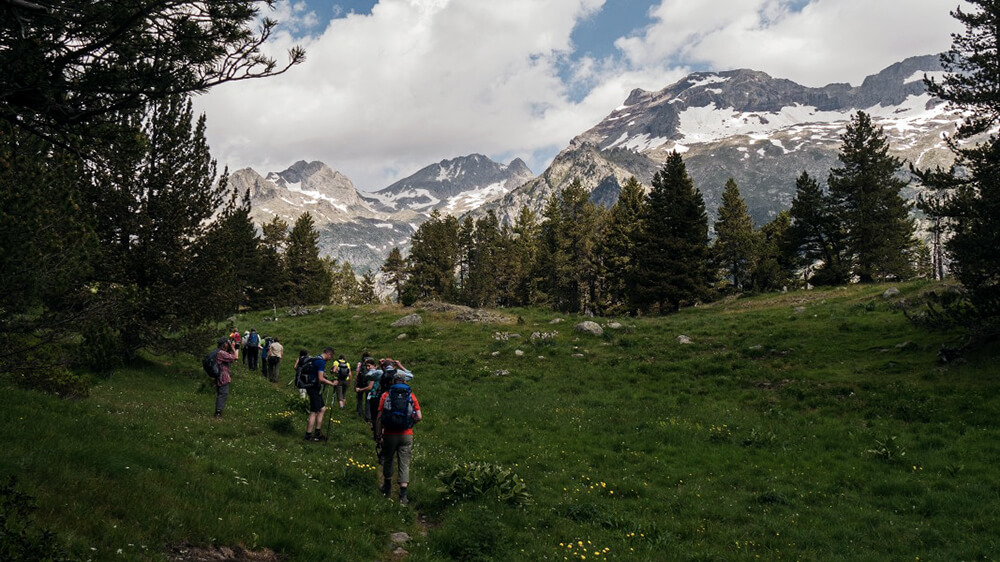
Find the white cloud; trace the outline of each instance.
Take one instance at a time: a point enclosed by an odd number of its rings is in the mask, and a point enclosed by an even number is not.
[[[954,3],[939,0],[813,0],[796,10],[804,2],[787,0],[715,0],[711,2],[692,2],[688,0],[664,0],[650,12],[655,21],[641,34],[616,42],[632,66],[643,67],[657,64],[682,62],[691,65],[703,65],[716,70],[751,68],[764,71],[776,77],[788,78],[808,86],[821,86],[833,82],[849,82],[856,85],[865,77],[907,57],[942,52],[950,46],[950,32],[959,30],[959,24],[948,14]]]
[[[509,0],[503,3],[474,0],[381,0],[368,15],[352,15],[331,21],[321,35],[303,40],[308,60],[281,77],[226,85],[199,99],[199,107],[208,114],[210,143],[221,161],[237,167],[280,169],[299,159],[319,159],[342,171],[364,189],[376,189],[431,162],[473,152],[514,153],[532,163],[532,152],[544,146],[563,147],[573,135],[589,127],[603,115],[569,110],[565,85],[558,77],[558,64],[571,49],[570,35],[576,21],[597,9],[604,0]],[[269,47],[278,59],[294,42],[288,33],[279,33]]]
[[[197,99],[198,108],[208,114],[209,142],[220,163],[236,168],[250,165],[261,172],[283,169],[296,160],[321,160],[350,177],[360,188],[374,191],[435,161],[476,152],[522,158],[538,174],[556,152],[621,104],[634,87],[657,91],[683,77],[692,68],[753,68],[816,87],[831,82],[859,83],[862,78],[908,56],[943,51],[950,45],[949,33],[959,27],[947,13],[952,3],[938,0],[665,0],[651,9],[648,25],[639,34],[616,41],[621,56],[600,60],[574,56],[571,34],[576,23],[597,13],[606,0],[506,0],[381,0],[369,14],[350,14],[317,27],[317,16],[301,3],[278,2],[276,18],[287,24],[266,47],[280,61],[289,48],[298,42],[307,50],[307,61],[280,77],[224,85]],[[311,29],[314,34],[294,40]]]

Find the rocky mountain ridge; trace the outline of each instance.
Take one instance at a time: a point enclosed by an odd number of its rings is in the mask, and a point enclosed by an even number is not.
[[[836,166],[842,132],[852,116],[860,109],[870,114],[877,125],[884,127],[894,154],[923,167],[950,162],[951,156],[941,136],[952,132],[960,116],[927,93],[921,78],[926,74],[937,77],[942,72],[937,56],[912,57],[869,77],[857,88],[843,83],[813,89],[754,70],[695,73],[657,92],[634,90],[623,103],[598,124],[572,140],[543,174],[507,195],[473,213],[477,215],[492,207],[503,223],[511,224],[524,204],[540,212],[548,196],[577,178],[591,191],[594,202],[612,205],[623,182],[632,174],[646,185],[672,150],[683,154],[690,175],[704,196],[710,215],[717,209],[726,180],[734,177],[754,218],[760,225],[791,205],[796,177],[804,170],[824,182],[831,167]]]
[[[318,229],[320,254],[349,262],[360,272],[377,269],[393,247],[407,248],[412,234],[434,209],[456,216],[503,195],[534,176],[519,158],[507,165],[497,163],[482,155],[473,154],[432,165],[374,194],[361,194],[346,176],[321,162],[296,162],[287,169],[262,175],[251,168],[238,169],[229,176],[230,185],[241,193],[250,190],[251,218],[258,227],[280,216],[290,227],[304,211],[310,212]]]

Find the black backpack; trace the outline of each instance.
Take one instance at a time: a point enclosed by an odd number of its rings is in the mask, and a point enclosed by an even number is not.
[[[338,372],[337,376],[339,380],[344,381],[348,379],[350,375],[350,364],[346,361],[342,362],[338,360]]]
[[[317,370],[315,364],[316,357],[307,357],[300,360],[296,369],[295,382],[296,389],[305,389],[314,388],[318,382]]]
[[[414,416],[414,406],[411,389],[407,384],[398,383],[390,386],[383,407],[381,418],[382,427],[389,431],[404,431],[413,427],[415,423]]]
[[[217,359],[217,355],[220,350],[217,348],[203,358],[203,367],[207,375],[217,380],[221,375]]]
[[[397,369],[394,363],[387,363],[382,366],[382,375],[379,384],[379,388],[388,389],[393,383]]]

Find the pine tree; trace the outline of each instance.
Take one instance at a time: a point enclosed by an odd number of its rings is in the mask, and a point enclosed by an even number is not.
[[[806,273],[806,281],[818,285],[833,285],[844,284],[849,281],[849,269],[844,263],[845,242],[840,223],[834,214],[831,201],[823,192],[818,182],[803,171],[796,181],[796,192],[790,210],[791,225],[788,234],[794,257],[793,265],[797,268],[804,269]],[[817,262],[822,263],[813,276],[810,272]]]
[[[709,263],[708,220],[703,197],[688,175],[682,157],[675,151],[670,154],[662,168],[654,176],[651,190],[647,196],[642,217],[643,229],[636,243],[636,268],[628,289],[635,308],[652,312],[667,313],[707,298],[713,277]]]
[[[756,265],[751,273],[751,280],[753,289],[758,292],[763,292],[779,290],[786,286],[793,270],[793,256],[789,249],[789,232],[791,228],[791,216],[789,210],[783,210],[770,222],[761,227],[755,234],[757,239],[758,257]]]
[[[503,264],[501,260],[502,243],[498,219],[493,211],[489,210],[483,217],[476,221],[471,241],[468,264],[467,286],[465,291],[467,304],[476,307],[495,307],[499,300],[499,274]]]
[[[853,266],[853,272],[862,282],[883,281],[892,278],[909,278],[912,274],[912,254],[914,247],[914,222],[909,216],[909,206],[899,194],[908,183],[895,177],[904,164],[900,159],[889,155],[889,145],[884,131],[874,126],[869,115],[860,110],[851,120],[841,138],[842,146],[838,157],[843,166],[831,169],[828,183],[834,214],[845,228],[847,256]]]
[[[596,262],[595,243],[597,239],[598,216],[596,208],[589,198],[589,193],[578,180],[574,180],[570,185],[552,195],[543,213],[544,220],[541,226],[541,238],[543,249],[539,254],[544,283],[544,291],[554,309],[570,312],[582,312],[590,310],[594,295],[594,286],[596,282]]]
[[[734,180],[730,178],[726,183],[722,196],[722,202],[718,211],[718,219],[715,223],[716,238],[712,248],[714,262],[721,268],[724,278],[730,282],[736,291],[743,291],[750,287],[752,274],[757,264],[758,255],[757,238],[752,220],[749,214],[745,203]]]
[[[101,251],[95,262],[95,281],[117,289],[104,294],[116,310],[123,353],[130,358],[141,348],[157,348],[169,340],[164,334],[192,326],[221,313],[219,308],[206,304],[213,294],[213,271],[229,269],[232,253],[218,255],[219,262],[203,269],[191,267],[201,240],[209,231],[210,220],[223,203],[227,192],[226,181],[216,182],[216,163],[210,156],[205,138],[205,117],[194,118],[191,100],[173,96],[152,104],[149,112],[124,114],[118,119],[116,136],[107,148],[100,163],[92,166],[90,177],[94,187],[88,192],[88,206],[92,213]],[[235,209],[235,197],[231,197],[229,213]],[[227,304],[223,307],[230,313],[236,308]]]
[[[254,256],[247,259],[244,266],[252,270],[251,284],[247,289],[251,308],[257,309],[268,308],[279,305],[293,305],[300,304],[287,292],[292,283],[284,256],[288,244],[289,226],[282,218],[276,216],[270,221],[262,225],[262,235]]]
[[[455,274],[458,263],[458,240],[459,224],[457,218],[452,216],[442,217],[438,211],[434,209],[428,221],[421,224],[411,238],[411,247],[407,270],[408,277],[402,290],[401,301],[405,306],[422,299],[438,299],[451,302],[456,296],[456,279]]]
[[[965,110],[967,116],[949,143],[958,160],[951,169],[918,171],[919,178],[937,193],[937,197],[928,197],[921,207],[952,232],[945,245],[952,259],[951,268],[967,290],[975,313],[975,335],[982,339],[995,338],[1000,331],[1000,140],[994,134],[975,146],[963,145],[959,142],[994,130],[1000,119],[1000,66],[1000,3],[995,0],[968,0],[969,11],[958,8],[951,14],[965,26],[964,34],[954,34],[952,47],[941,58],[942,65],[948,73],[940,83],[927,79],[928,91],[953,106]]]
[[[382,266],[381,271],[385,275],[387,284],[393,289],[395,295],[395,302],[400,302],[403,288],[407,279],[406,264],[398,247],[393,247]]]
[[[643,187],[635,177],[630,177],[621,190],[618,199],[609,212],[601,237],[598,250],[605,287],[604,312],[613,314],[626,311],[628,304],[627,280],[634,275],[634,269],[636,265],[635,250],[636,242],[643,226],[641,220],[645,195]]]
[[[281,68],[261,51],[277,24],[272,18],[259,18],[259,1],[219,0],[208,3],[182,0],[173,2],[45,2],[46,7],[30,2],[4,2],[0,34],[0,119],[62,146],[73,145],[79,154],[97,149],[117,113],[141,111],[150,103],[201,92],[221,83],[280,74],[305,59],[301,47],[290,49],[288,66]]]
[[[537,296],[537,281],[535,275],[535,265],[538,258],[540,229],[535,212],[527,206],[523,206],[520,211],[510,234],[510,253],[506,264],[509,274],[508,304],[512,306],[523,306],[536,302]]]
[[[338,264],[336,258],[327,258],[328,269],[330,272],[332,283],[330,302],[332,304],[341,305],[358,304],[359,296],[358,282],[353,269],[349,263]]]
[[[319,255],[318,236],[311,214],[307,212],[299,216],[289,234],[287,248],[284,258],[285,267],[290,275],[286,281],[286,294],[290,300],[289,304],[303,305],[325,303],[329,302],[332,288],[332,281],[329,267]]]
[[[358,286],[358,300],[357,304],[367,305],[368,304],[377,304],[379,301],[376,291],[376,287],[375,274],[370,271],[363,274]]]

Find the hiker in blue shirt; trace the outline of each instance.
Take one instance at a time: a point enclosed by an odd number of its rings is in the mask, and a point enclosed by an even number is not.
[[[322,394],[323,385],[335,386],[333,381],[326,378],[326,363],[333,357],[334,351],[332,347],[326,347],[320,356],[313,359],[311,367],[314,378],[306,390],[310,405],[305,440],[318,441],[325,441],[329,438],[321,432],[322,423],[326,408]]]

